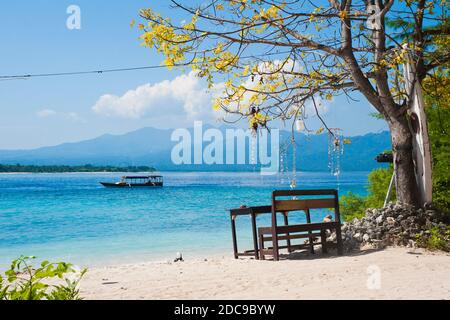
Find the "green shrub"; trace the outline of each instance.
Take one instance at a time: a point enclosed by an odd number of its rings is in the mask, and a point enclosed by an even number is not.
[[[0,300],[80,300],[78,285],[87,270],[85,269],[79,272],[70,264],[62,262],[58,263],[51,263],[47,261],[43,261],[38,268],[34,268],[31,263],[36,257],[30,257],[22,256],[17,259],[12,261],[10,269],[5,272],[6,279],[0,276]],[[58,280],[66,284],[59,284],[51,285],[47,282],[53,282]]]
[[[417,235],[417,242],[420,247],[426,248],[430,250],[441,250],[445,251],[450,252],[450,226],[444,226],[440,227],[436,226],[431,228],[424,233]]]
[[[347,193],[349,194],[341,196],[340,205],[340,210],[342,214],[344,221],[351,221],[355,218],[361,219],[365,215],[366,203],[366,199],[363,197],[355,194],[351,192]]]
[[[356,218],[360,218],[364,217],[366,208],[378,208],[383,207],[386,195],[393,173],[393,167],[391,166],[388,168],[382,168],[374,170],[369,174],[368,181],[368,194],[366,197],[360,196],[350,192],[346,195],[343,195],[340,200],[340,208],[344,221],[350,221]],[[395,201],[395,186],[392,195],[391,201]]]
[[[388,168],[382,168],[376,169],[371,172],[368,177],[368,195],[366,199],[366,208],[379,208],[383,207],[385,199],[394,170],[392,165]],[[395,201],[396,197],[395,184],[394,185],[391,201]]]
[[[450,108],[439,108],[430,103],[431,106],[426,109],[427,113],[432,154],[433,162],[433,204],[440,210],[450,215],[450,130]]]

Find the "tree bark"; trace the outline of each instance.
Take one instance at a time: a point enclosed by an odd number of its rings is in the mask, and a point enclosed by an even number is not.
[[[418,208],[419,204],[419,196],[417,183],[415,175],[415,167],[413,159],[413,136],[410,130],[406,116],[401,116],[401,117],[389,120],[388,122],[390,129],[392,142],[396,183],[397,201],[401,203],[412,205]]]

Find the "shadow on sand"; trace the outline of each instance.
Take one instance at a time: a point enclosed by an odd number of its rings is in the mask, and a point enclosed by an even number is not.
[[[336,248],[328,248],[328,253],[323,254],[320,247],[316,248],[314,255],[307,250],[296,251],[288,254],[284,253],[285,254],[280,254],[280,260],[306,260],[329,259],[338,259],[344,257],[350,257],[361,256],[375,253],[376,252],[382,251],[385,249],[369,249],[353,250],[349,252],[345,252],[343,256],[338,256]],[[270,258],[266,260],[271,260]]]

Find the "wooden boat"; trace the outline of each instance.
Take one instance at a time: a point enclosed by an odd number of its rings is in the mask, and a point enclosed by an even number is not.
[[[100,182],[104,187],[113,188],[119,188],[142,187],[163,187],[163,177],[156,175],[150,175],[148,176],[123,176],[119,182],[114,183],[104,182]]]

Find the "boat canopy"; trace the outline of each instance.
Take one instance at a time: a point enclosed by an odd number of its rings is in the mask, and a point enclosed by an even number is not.
[[[146,176],[124,176],[121,178],[121,182],[124,183],[128,181],[132,183],[137,181],[141,181],[141,182],[145,181],[154,182],[162,182],[163,178],[162,176],[158,175],[150,175]]]
[[[153,179],[162,178],[162,176],[158,175],[150,175],[148,176],[123,176],[122,179]]]

